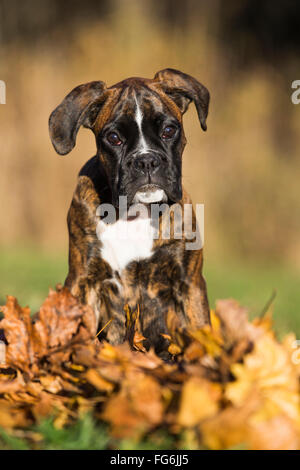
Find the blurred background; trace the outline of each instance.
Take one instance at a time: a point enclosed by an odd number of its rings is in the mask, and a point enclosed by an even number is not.
[[[36,311],[51,286],[63,281],[67,273],[67,238],[66,216],[75,186],[78,170],[95,151],[94,135],[86,129],[80,130],[76,148],[66,157],[58,156],[52,147],[48,134],[48,116],[69,91],[79,84],[93,80],[103,80],[109,85],[130,76],[152,77],[161,68],[172,67],[193,75],[210,89],[211,97],[207,134],[201,131],[193,104],[184,118],[187,144],[184,156],[184,183],[195,203],[205,203],[205,270],[211,307],[217,298],[234,297],[248,307],[251,315],[260,315],[272,298],[276,328],[280,335],[292,329],[300,334],[300,158],[300,107],[291,102],[292,82],[300,77],[300,22],[298,1],[220,0],[71,0],[0,0],[0,79],[6,82],[6,105],[0,105],[0,152],[1,157],[0,188],[1,223],[0,228],[0,304],[4,303],[6,294],[16,295],[22,305],[28,304]]]

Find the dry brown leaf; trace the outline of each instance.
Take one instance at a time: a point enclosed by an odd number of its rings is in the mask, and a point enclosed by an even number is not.
[[[179,355],[182,351],[182,350],[177,344],[173,343],[171,343],[168,348],[168,352],[173,356]]]
[[[21,308],[14,296],[8,296],[6,305],[0,308],[4,314],[4,318],[0,322],[0,328],[3,328],[5,332],[5,336],[8,343],[6,350],[6,364],[7,364],[25,371],[30,375],[32,375],[31,366],[35,361],[34,349],[32,343],[33,329],[30,315],[30,311],[29,307]]]
[[[104,411],[100,414],[100,418],[110,423],[111,427],[111,434],[116,438],[137,438],[146,431],[149,427],[148,423],[143,420],[129,405],[127,396],[123,390],[109,399],[104,406]]]
[[[64,351],[63,348],[69,345],[71,340],[75,341],[76,334],[80,332],[78,330],[80,324],[86,326],[81,331],[78,340],[82,339],[83,342],[96,334],[96,330],[95,315],[90,307],[80,305],[74,296],[65,287],[57,291],[50,290],[49,294],[39,311],[34,327],[36,348],[40,357],[47,354],[51,354],[60,348],[62,355],[57,357],[59,361],[63,360],[67,360],[68,356],[69,350]]]
[[[227,345],[231,345],[241,340],[247,339],[250,342],[254,342],[262,334],[262,330],[260,328],[256,327],[248,322],[247,308],[241,307],[237,301],[233,299],[227,299],[225,300],[218,300],[216,303],[216,315],[221,319],[221,329]]]
[[[121,391],[116,395],[109,399],[104,408],[102,418],[110,423],[112,427],[112,432],[115,437],[121,438],[136,437],[160,423],[163,417],[163,408],[162,393],[158,382],[152,378],[140,373],[136,374],[134,382],[127,380],[123,382]]]
[[[0,394],[11,393],[22,390],[24,390],[26,385],[22,374],[18,371],[16,377],[12,378],[11,377],[7,378],[8,377],[4,375],[0,381]]]
[[[178,415],[178,423],[184,427],[192,427],[198,424],[205,419],[216,414],[219,408],[219,401],[221,397],[221,388],[219,384],[214,384],[199,377],[192,377],[183,385]]]
[[[167,317],[169,333],[164,335],[172,363],[163,361],[152,349],[146,352],[140,322],[140,309],[133,312],[127,307],[127,340],[124,344],[115,346],[95,338],[96,330],[95,316],[90,308],[82,306],[64,287],[50,292],[38,314],[32,320],[29,310],[21,308],[14,297],[8,297],[0,327],[4,328],[7,342],[7,364],[0,367],[0,425],[6,429],[25,428],[49,415],[54,416],[55,426],[62,428],[87,411],[110,424],[112,435],[119,438],[139,438],[156,429],[168,429],[175,435],[181,435],[192,447],[203,446],[212,449],[243,447],[254,449],[274,448],[283,449],[299,448],[299,381],[300,371],[295,335],[288,335],[281,344],[276,338],[267,317],[248,323],[246,311],[233,300],[219,301],[215,312],[211,314],[212,325],[195,331],[181,325],[175,311],[169,310]]]
[[[144,352],[146,352],[145,345],[144,347],[143,342],[146,338],[142,335],[141,331],[140,316],[140,308],[138,304],[136,311],[132,311],[127,303],[124,308],[125,313],[126,317],[126,338],[133,349]]]
[[[62,382],[61,378],[58,376],[53,376],[49,374],[48,375],[40,377],[40,382],[44,389],[49,392],[55,394],[59,392],[63,389]]]
[[[6,429],[11,429],[17,427],[24,427],[32,425],[32,420],[27,417],[26,411],[22,407],[18,406],[18,404],[10,402],[4,399],[0,399],[0,427]]]
[[[257,406],[255,397],[246,403],[240,408],[230,407],[216,414],[210,418],[202,422],[199,427],[201,434],[203,444],[210,449],[217,450],[232,448],[237,446],[241,446],[247,448],[249,436],[249,424],[248,420],[250,415]]]
[[[54,412],[55,408],[56,402],[53,398],[49,393],[44,392],[40,395],[40,399],[36,402],[35,402],[31,408],[31,411],[36,420],[37,421],[38,421],[43,418],[50,415]]]
[[[102,392],[108,392],[108,393],[112,392],[115,387],[114,384],[103,378],[99,372],[95,369],[90,369],[85,373],[85,377],[87,381],[91,384],[98,390]]]
[[[257,410],[256,414],[264,415],[267,418],[283,412],[293,420],[299,420],[299,379],[295,373],[291,360],[291,357],[282,345],[276,342],[270,334],[266,333],[264,336],[260,337],[255,344],[253,351],[245,357],[244,364],[234,364],[231,368],[236,380],[228,385],[225,393],[227,398],[235,405],[240,406],[247,401],[251,394],[256,391],[260,400],[260,405]]]
[[[167,327],[171,341],[171,342],[175,344],[182,350],[186,345],[190,343],[190,340],[185,330],[182,326],[179,318],[175,311],[173,309],[169,309],[166,316],[166,321]]]
[[[269,420],[257,422],[254,426],[254,423],[249,430],[249,434],[248,441],[250,450],[295,450],[299,449],[299,431],[292,420],[291,420],[285,415],[281,414],[276,416]]]
[[[153,378],[147,375],[141,374],[137,374],[134,383],[131,383],[130,390],[130,398],[134,404],[136,411],[142,415],[150,424],[154,426],[159,424],[163,417],[163,411],[162,392],[159,383]]]

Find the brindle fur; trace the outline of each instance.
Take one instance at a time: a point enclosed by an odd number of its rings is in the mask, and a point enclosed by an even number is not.
[[[161,233],[163,220],[168,214],[161,215],[160,237],[153,242],[153,255],[145,260],[131,261],[120,273],[114,272],[111,267],[101,256],[101,242],[96,235],[96,227],[99,219],[96,215],[96,210],[100,203],[114,201],[111,179],[112,163],[99,146],[97,154],[86,163],[80,171],[77,185],[68,215],[69,243],[69,272],[64,285],[83,303],[91,305],[99,319],[99,329],[112,319],[103,332],[107,340],[114,344],[124,341],[126,322],[124,308],[126,304],[133,312],[139,307],[141,328],[149,346],[154,345],[157,351],[163,349],[165,345],[162,333],[167,333],[166,322],[166,314],[171,311],[177,316],[183,327],[189,325],[193,328],[198,328],[210,322],[205,280],[202,275],[203,250],[185,250],[186,238],[164,240]],[[206,129],[205,121],[207,116],[209,95],[206,89],[194,79],[178,71],[167,69],[156,74],[154,80],[135,78],[125,80],[108,89],[102,82],[93,82],[76,88],[50,116],[50,132],[55,149],[62,154],[68,153],[75,146],[76,134],[81,124],[94,130],[96,138],[100,135],[104,125],[112,119],[112,114],[129,115],[132,111],[129,105],[129,98],[133,89],[139,95],[143,94],[144,104],[144,112],[147,113],[148,103],[162,109],[162,104],[182,123],[182,116],[191,100],[195,102],[202,128]],[[180,159],[186,142],[183,131],[178,147]],[[191,199],[183,188],[180,204],[191,203]],[[69,103],[74,92],[77,97],[69,110]],[[66,110],[69,120],[62,122],[66,115]],[[193,228],[196,223],[193,211]]]

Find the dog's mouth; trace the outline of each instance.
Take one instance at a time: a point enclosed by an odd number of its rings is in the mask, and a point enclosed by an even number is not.
[[[138,203],[149,204],[162,202],[166,202],[168,201],[168,197],[165,191],[159,186],[155,184],[146,184],[139,188],[136,192],[134,196],[132,201],[134,204]]]

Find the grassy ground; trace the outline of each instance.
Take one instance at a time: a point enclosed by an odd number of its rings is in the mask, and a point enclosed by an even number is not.
[[[242,262],[227,263],[216,260],[212,261],[206,255],[205,266],[205,273],[211,307],[213,308],[216,299],[232,297],[238,300],[244,305],[248,307],[251,316],[259,315],[271,297],[274,290],[276,290],[276,297],[274,301],[274,310],[275,328],[280,335],[292,330],[300,336],[300,273],[286,267],[255,266]],[[67,256],[58,254],[46,254],[40,251],[32,249],[18,250],[12,250],[0,251],[0,304],[4,303],[6,294],[15,295],[22,306],[29,305],[34,313],[48,293],[48,287],[53,287],[59,282],[63,282],[67,273]]]
[[[205,272],[211,306],[213,308],[216,299],[233,297],[238,300],[249,309],[250,318],[261,314],[264,309],[273,296],[275,297],[272,304],[274,323],[274,329],[281,338],[286,332],[294,331],[299,338],[300,332],[300,272],[287,266],[256,266],[242,262],[229,263],[211,263],[206,258],[206,263]]]
[[[67,257],[56,254],[46,254],[38,250],[30,249],[0,251],[0,304],[4,304],[6,295],[14,295],[22,306],[29,305],[33,313],[37,310],[47,295],[49,287],[54,287],[58,282],[63,283],[67,273]]]
[[[110,436],[106,426],[96,423],[89,413],[84,415],[73,425],[63,429],[57,429],[53,424],[53,420],[50,418],[44,420],[39,424],[26,431],[16,431],[12,434],[0,429],[0,449],[25,450],[33,449],[54,450],[100,450],[107,449],[130,450],[153,450],[176,449],[174,439],[164,431],[154,433],[147,438],[138,442],[128,439],[117,440]]]

